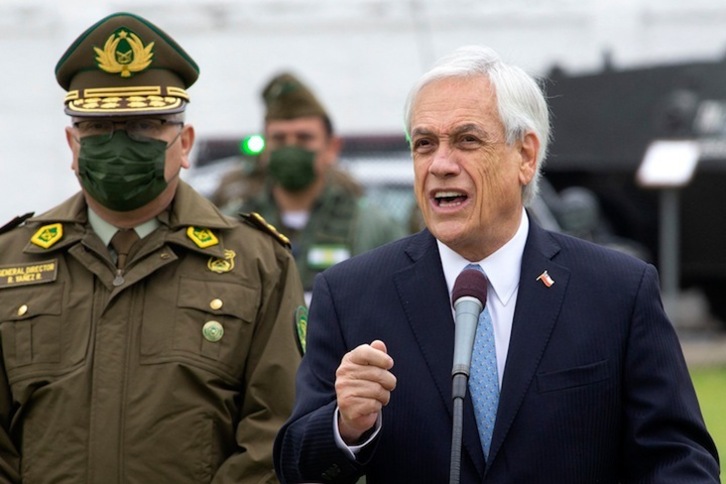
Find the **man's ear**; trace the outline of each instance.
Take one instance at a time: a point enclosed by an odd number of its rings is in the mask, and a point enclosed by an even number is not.
[[[534,132],[529,132],[522,138],[519,152],[520,156],[520,182],[523,186],[529,184],[532,179],[533,179],[537,169],[537,157],[540,147],[540,141]]]
[[[68,146],[72,153],[72,160],[71,169],[75,172],[77,171],[78,157],[79,145],[74,136],[73,135],[73,127],[69,126],[65,126],[65,135]]]
[[[183,160],[182,163],[182,167],[187,169],[191,166],[190,157],[190,153],[194,144],[195,138],[195,131],[193,125],[189,124],[185,124],[182,129],[183,130],[180,136],[180,140],[182,151]]]
[[[328,165],[332,165],[336,164],[343,146],[343,141],[341,137],[333,135],[331,135],[328,141],[326,148],[326,160]]]

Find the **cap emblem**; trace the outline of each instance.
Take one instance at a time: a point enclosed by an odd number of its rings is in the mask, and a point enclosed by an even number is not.
[[[112,34],[105,43],[103,50],[96,47],[93,48],[97,55],[96,60],[98,67],[102,70],[111,74],[120,74],[120,76],[126,78],[130,77],[135,73],[140,72],[148,68],[152,63],[154,41],[145,46],[140,38],[128,29],[122,27]]]

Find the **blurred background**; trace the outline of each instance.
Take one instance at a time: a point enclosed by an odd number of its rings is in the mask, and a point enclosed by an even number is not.
[[[291,70],[314,90],[330,112],[338,132],[346,138],[344,161],[386,208],[406,224],[412,202],[409,189],[412,174],[402,133],[402,107],[410,85],[439,57],[464,44],[487,44],[543,81],[552,107],[554,138],[546,168],[542,202],[536,208],[544,225],[624,250],[656,264],[662,274],[667,306],[677,324],[685,330],[726,329],[726,209],[726,170],[726,3],[720,0],[514,0],[194,0],[159,1],[3,0],[0,4],[0,43],[5,61],[0,100],[0,182],[3,188],[0,223],[26,211],[42,212],[76,191],[77,183],[69,169],[70,159],[62,129],[69,121],[62,111],[63,90],[55,83],[54,66],[67,47],[86,27],[115,11],[131,11],[152,20],[177,39],[201,67],[200,79],[190,90],[189,120],[196,125],[199,141],[193,169],[183,175],[202,192],[210,194],[224,171],[234,165],[240,140],[262,128],[260,91],[272,74]],[[685,140],[695,143],[697,162],[693,175],[666,190],[644,187],[635,177],[651,143],[660,140]]]
[[[283,70],[293,71],[313,89],[331,113],[336,129],[346,140],[343,164],[363,180],[371,196],[405,223],[409,223],[411,173],[402,128],[402,107],[411,83],[439,57],[464,44],[486,44],[543,81],[552,107],[554,134],[542,197],[535,209],[542,224],[632,253],[655,264],[661,272],[666,305],[680,333],[701,394],[709,423],[726,437],[726,422],[708,415],[710,402],[726,393],[724,328],[726,319],[726,26],[726,4],[721,0],[300,0],[95,0],[3,0],[0,4],[0,45],[4,60],[0,94],[0,224],[27,211],[43,212],[78,190],[62,128],[69,122],[62,110],[63,92],[54,79],[54,66],[69,44],[85,29],[104,16],[120,10],[142,15],[169,32],[201,66],[200,80],[192,87],[188,119],[197,129],[199,143],[193,168],[184,176],[201,191],[209,194],[223,172],[244,158],[237,152],[241,139],[262,129],[260,90],[270,77]],[[638,172],[654,142],[682,141],[692,148],[689,160],[661,155],[655,165],[660,171],[682,166],[694,170],[667,185],[638,178]]]

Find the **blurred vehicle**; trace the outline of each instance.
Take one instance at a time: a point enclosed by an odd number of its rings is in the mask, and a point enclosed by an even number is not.
[[[708,299],[712,315],[726,323],[726,227],[726,115],[726,59],[713,62],[695,62],[648,66],[618,70],[607,62],[600,71],[570,75],[554,67],[544,81],[552,114],[553,138],[546,168],[547,177],[559,193],[571,186],[586,187],[598,198],[604,216],[615,235],[635,242],[646,249],[659,269],[664,264],[659,255],[660,202],[658,190],[643,188],[636,183],[636,174],[649,145],[655,140],[694,140],[699,147],[700,157],[692,181],[679,190],[680,208],[679,259],[680,287],[700,289]]]

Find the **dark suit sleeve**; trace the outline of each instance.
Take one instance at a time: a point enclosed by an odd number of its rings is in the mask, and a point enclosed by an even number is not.
[[[660,484],[675,483],[719,483],[719,466],[716,448],[705,427],[696,396],[675,330],[664,312],[658,290],[657,274],[653,266],[647,266],[636,299],[625,356],[624,375],[624,420],[621,476],[624,483],[656,482]]]
[[[307,350],[297,374],[296,387],[296,403],[291,417],[278,434],[274,449],[275,466],[278,476],[283,483],[313,482],[338,483],[354,483],[362,473],[361,467],[349,458],[335,443],[333,426],[335,409],[337,405],[334,384],[336,371],[344,354],[349,351],[345,343],[329,287],[325,275],[316,277],[308,322]]]

